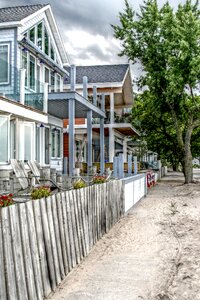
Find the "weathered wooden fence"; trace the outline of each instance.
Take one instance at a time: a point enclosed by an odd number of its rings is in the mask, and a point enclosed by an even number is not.
[[[82,259],[87,255],[92,247],[120,218],[123,213],[124,207],[124,194],[122,181],[114,181],[107,183],[93,186],[82,189],[59,193],[46,199],[31,201],[24,204],[19,204],[0,209],[0,300],[24,300],[28,299],[33,300],[40,300],[49,295],[77,263],[78,265]]]

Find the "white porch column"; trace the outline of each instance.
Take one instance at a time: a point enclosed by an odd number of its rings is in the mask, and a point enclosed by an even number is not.
[[[115,154],[115,145],[114,136],[114,132],[113,128],[109,128],[109,162],[113,162],[113,158]]]
[[[104,118],[100,118],[100,170],[102,175],[104,172],[105,160],[105,156],[104,141]]]
[[[75,100],[73,99],[69,99],[68,102],[69,120],[69,176],[73,176],[74,175],[75,161],[75,153],[74,149],[75,139],[74,133],[75,129],[74,130],[75,116]]]
[[[83,79],[83,97],[86,99],[88,99],[88,91],[87,90],[88,80],[87,76],[84,76]]]
[[[96,107],[97,103],[97,87],[95,86],[93,86],[93,103]]]
[[[26,69],[20,69],[20,103],[23,104],[25,103],[25,81]]]
[[[92,166],[92,112],[91,110],[87,112],[87,135],[88,139],[87,156],[87,167],[88,175],[90,171]]]
[[[110,124],[113,124],[114,122],[114,93],[110,93]]]
[[[20,137],[19,120],[20,119],[16,118],[16,146],[15,151],[16,149],[15,155],[15,157],[18,161],[19,159],[19,149]]]
[[[44,83],[44,99],[43,108],[43,112],[46,113],[48,112],[48,86],[49,84],[48,83]]]
[[[45,127],[40,127],[40,162],[41,166],[44,166],[45,164]]]
[[[124,137],[123,144],[123,157],[125,164],[127,161],[127,139],[128,138]]]
[[[76,89],[76,66],[75,65],[71,65],[71,74],[70,81],[71,87],[71,91],[75,91]]]

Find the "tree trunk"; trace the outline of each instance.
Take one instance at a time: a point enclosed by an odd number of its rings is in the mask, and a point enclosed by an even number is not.
[[[185,184],[188,184],[193,182],[193,171],[192,156],[185,156],[184,161],[184,166],[183,171],[185,178]]]
[[[191,145],[191,135],[192,131],[190,127],[189,127],[186,133],[185,140],[184,150],[183,165],[183,170],[185,178],[185,184],[188,184],[193,182],[193,165],[192,160]]]

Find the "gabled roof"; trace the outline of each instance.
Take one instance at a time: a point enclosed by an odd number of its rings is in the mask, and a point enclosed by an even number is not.
[[[76,83],[80,85],[83,81],[83,77],[86,76],[88,77],[88,83],[113,83],[117,82],[118,83],[123,82],[129,68],[129,64],[120,64],[116,65],[107,65],[87,66],[76,66]],[[70,78],[66,78],[66,83],[70,82]],[[70,70],[69,67],[67,70],[68,70],[70,74]]]
[[[68,59],[64,45],[64,44],[61,37],[55,20],[50,6],[49,4],[39,4],[35,5],[31,5],[17,6],[0,8],[0,28],[14,27],[23,26],[24,23],[33,17],[38,16],[41,12],[45,12],[48,20],[49,20],[50,26],[56,42],[59,46],[58,45],[58,50],[60,53],[62,60],[63,64],[69,64]]]
[[[30,5],[20,6],[10,7],[0,8],[0,23],[9,22],[15,22],[20,21],[27,17],[36,12],[47,5],[48,4],[39,4],[37,5]]]

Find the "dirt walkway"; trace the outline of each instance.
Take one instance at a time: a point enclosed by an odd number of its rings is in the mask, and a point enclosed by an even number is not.
[[[183,185],[183,177],[178,174],[174,174],[167,177],[153,189],[150,192],[146,198],[141,201],[130,211],[128,215],[119,221],[110,232],[101,239],[95,246],[89,255],[82,264],[73,270],[61,286],[50,299],[55,300],[132,300],[140,299],[151,300],[195,300],[200,299],[200,183],[197,184]]]

